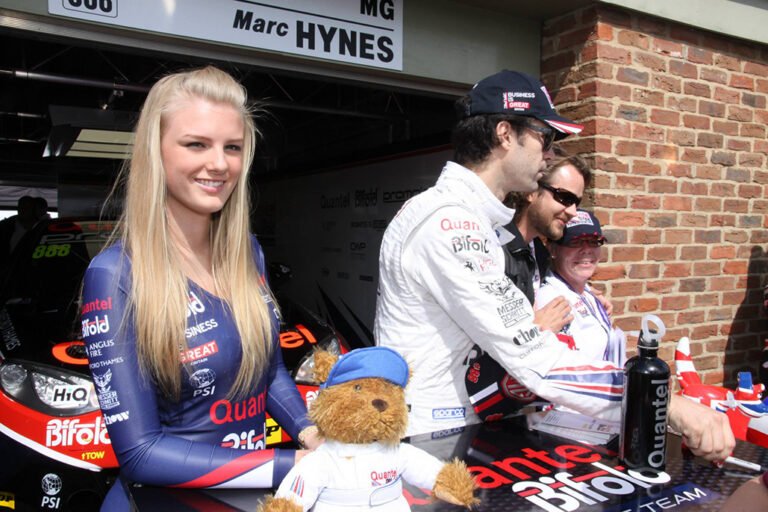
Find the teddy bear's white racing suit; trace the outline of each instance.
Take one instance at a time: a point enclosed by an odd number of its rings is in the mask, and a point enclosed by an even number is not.
[[[402,480],[419,487],[430,489],[434,487],[437,475],[444,465],[439,459],[418,448],[405,443],[393,446],[380,443],[362,444],[349,444],[329,440],[302,458],[283,480],[275,495],[279,498],[287,498],[302,506],[304,511],[331,512],[342,510],[348,512],[375,510],[381,512],[404,512],[411,510],[403,494]]]
[[[410,407],[408,435],[454,428],[479,421],[472,407],[464,385],[467,355],[475,342],[503,366],[506,371],[538,396],[588,415],[614,420],[619,420],[623,378],[621,369],[606,361],[587,360],[571,350],[548,331],[541,331],[533,322],[533,311],[525,296],[504,273],[503,244],[509,241],[510,234],[502,227],[511,221],[514,211],[506,207],[473,171],[448,161],[435,186],[408,201],[388,226],[381,244],[379,286],[374,333],[377,344],[398,350],[410,365],[412,376],[406,390],[406,400]]]

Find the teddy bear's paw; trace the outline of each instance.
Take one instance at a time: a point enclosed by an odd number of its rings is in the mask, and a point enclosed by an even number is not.
[[[468,470],[466,464],[458,459],[454,459],[453,461],[445,465],[438,473],[433,491],[434,497],[453,504],[463,506],[470,509],[481,501],[473,496],[477,486],[473,477]]]
[[[284,498],[278,498],[271,496],[266,499],[266,501],[257,508],[257,512],[303,512],[303,507],[290,499]]]

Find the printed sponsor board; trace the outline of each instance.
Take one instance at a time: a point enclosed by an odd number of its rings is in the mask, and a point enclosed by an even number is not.
[[[403,0],[340,0],[317,2],[310,0],[216,0],[185,0],[181,2],[163,2],[156,0],[48,0],[48,13],[97,23],[203,40],[360,65],[396,70],[402,70]]]

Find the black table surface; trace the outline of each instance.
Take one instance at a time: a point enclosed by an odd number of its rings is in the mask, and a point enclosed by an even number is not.
[[[408,441],[445,461],[457,457],[465,461],[477,476],[480,487],[476,495],[482,500],[476,511],[515,511],[548,512],[597,510],[615,512],[633,511],[652,512],[687,510],[716,511],[735,489],[758,473],[727,464],[722,469],[683,453],[679,437],[668,434],[666,467],[664,475],[654,472],[632,473],[622,466],[616,457],[617,441],[605,446],[594,446],[527,429],[524,416],[503,421],[413,437]],[[221,512],[252,511],[270,490],[187,490],[134,486],[131,491],[135,506],[140,512],[161,511],[206,511]],[[431,500],[427,490],[404,484],[404,494],[415,512],[463,510],[459,507]],[[739,442],[733,456],[768,467],[768,450],[752,444]]]

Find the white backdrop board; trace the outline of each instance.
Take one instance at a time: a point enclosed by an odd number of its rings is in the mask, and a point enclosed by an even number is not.
[[[296,301],[325,316],[353,343],[371,344],[378,277],[378,258],[381,241],[386,226],[406,200],[433,185],[446,161],[451,158],[451,151],[443,148],[404,155],[339,170],[268,183],[260,186],[255,228],[269,261],[287,264],[292,269],[292,278],[281,291]]]

